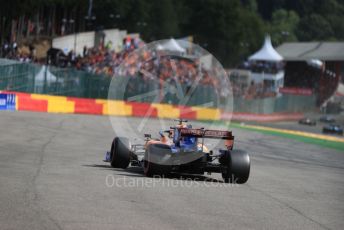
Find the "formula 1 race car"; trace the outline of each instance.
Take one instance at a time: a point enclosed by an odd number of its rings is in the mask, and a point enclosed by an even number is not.
[[[328,124],[330,125],[324,126],[322,131],[323,133],[334,134],[343,135],[344,131],[343,133],[343,128],[342,128],[338,125],[332,124]]]
[[[299,120],[299,124],[307,125],[311,126],[315,126],[316,124],[316,120],[312,119],[305,117],[307,118],[303,118]]]
[[[112,143],[110,152],[107,153],[104,161],[109,162],[112,167],[126,169],[129,165],[134,166],[142,167],[145,175],[149,177],[159,175],[169,175],[173,173],[204,174],[205,172],[209,174],[213,172],[222,174],[225,183],[234,183],[243,184],[248,180],[250,171],[250,157],[245,151],[239,150],[233,150],[234,137],[231,131],[209,130],[203,128],[195,129],[190,125],[186,125],[187,120],[178,120],[178,125],[169,128],[169,130],[159,131],[160,139],[153,139],[150,134],[145,134],[145,144],[130,145],[128,138],[122,137],[115,137]],[[217,154],[207,148],[204,142],[207,138],[214,139],[220,139],[223,143],[223,149],[219,149]]]
[[[326,123],[334,123],[335,121],[336,120],[332,117],[327,115],[325,115],[319,118],[320,123],[321,122]]]

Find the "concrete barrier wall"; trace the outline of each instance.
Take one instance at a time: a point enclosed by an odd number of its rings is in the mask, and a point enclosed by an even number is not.
[[[234,111],[237,112],[261,114],[281,113],[286,112],[293,113],[300,112],[307,112],[316,110],[316,95],[294,95],[284,94],[280,97],[274,97],[258,99],[254,99],[250,100],[238,98],[234,98]]]
[[[112,48],[117,52],[119,52],[122,48],[122,41],[124,37],[123,38],[123,34],[125,36],[126,32],[124,34],[119,30],[117,29],[112,29],[108,30],[104,30],[105,37],[104,41],[106,45],[110,40],[112,43]]]
[[[78,54],[82,54],[83,52],[83,48],[85,45],[88,49],[95,46],[95,36],[96,36],[95,32],[82,32],[84,33],[80,33],[63,36],[54,38],[52,42],[52,47],[60,49],[67,53],[68,52],[72,50],[76,47],[76,53]],[[127,36],[127,32],[124,30],[112,29],[108,29],[110,30],[105,30],[103,31],[105,35],[105,44],[107,44],[107,42],[111,41],[113,45],[113,49],[117,51],[121,51],[123,39]]]
[[[95,32],[83,32],[85,33],[80,33],[54,38],[52,42],[52,47],[60,49],[67,53],[75,48],[76,48],[76,53],[78,54],[82,54],[83,52],[83,47],[85,46],[89,48],[94,46],[95,38]]]
[[[267,121],[297,120],[304,116],[300,113],[278,113],[266,115],[262,114],[234,113],[225,112],[219,109],[190,106],[191,107],[165,104],[154,104],[122,101],[116,100],[92,99],[87,99],[71,97],[45,95],[37,94],[32,94],[13,92],[2,92],[16,95],[16,110],[21,111],[33,111],[55,113],[84,114],[105,115],[142,117],[163,118],[180,118],[194,120],[221,120],[228,121],[232,120],[241,121],[258,121],[262,122]]]
[[[114,78],[104,75],[98,75],[74,69],[66,69],[50,66],[46,72],[44,67],[27,63],[19,63],[1,66],[0,71],[0,90],[8,90],[29,93],[56,95],[84,98],[95,98],[104,99],[108,98],[108,91],[111,81],[115,81],[112,86],[117,85],[117,89],[112,89],[113,94],[111,98],[119,100],[132,100],[131,97],[136,97],[135,101],[147,103],[153,102],[155,96],[137,97],[137,95],[145,95],[161,89],[160,81],[152,80],[144,80],[140,77],[118,76]],[[249,99],[233,97],[233,109],[236,113],[259,114],[265,114],[305,112],[311,112],[317,109],[315,95],[300,95],[282,94],[282,97],[275,97],[255,99]],[[213,102],[213,107],[218,107],[219,101],[214,87],[206,85],[198,85],[193,91],[192,95],[187,102],[187,106],[195,106],[207,104]],[[165,94],[161,103],[172,104],[176,104],[180,103],[177,95],[173,91],[175,86],[166,84],[163,88]],[[188,90],[188,86],[182,83],[181,88],[184,96]],[[127,87],[120,87],[125,83]],[[47,75],[47,81],[44,80]]]

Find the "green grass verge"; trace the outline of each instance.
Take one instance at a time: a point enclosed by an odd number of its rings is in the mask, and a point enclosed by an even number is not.
[[[320,139],[311,137],[307,137],[294,134],[290,134],[277,131],[257,129],[253,127],[249,127],[241,125],[240,124],[240,123],[235,122],[231,122],[228,126],[227,122],[223,121],[203,121],[201,122],[215,124],[223,126],[227,126],[230,128],[238,128],[252,131],[259,132],[264,134],[278,136],[291,139],[297,140],[306,143],[314,144],[320,146],[338,150],[340,151],[344,151],[344,143],[340,142],[333,141]]]
[[[232,123],[228,126],[230,127],[237,128],[254,131],[270,135],[280,136],[286,138],[292,139],[307,143],[314,144],[325,147],[335,149],[340,151],[344,151],[344,143],[340,142],[326,140],[310,137],[301,136],[292,134],[284,133],[277,131],[266,130],[262,130],[251,127],[246,127],[241,125],[237,123]]]

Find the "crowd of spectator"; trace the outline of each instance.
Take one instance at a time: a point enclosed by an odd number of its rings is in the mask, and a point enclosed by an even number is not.
[[[260,61],[252,61],[248,62],[243,62],[240,66],[241,69],[245,69],[250,70],[255,73],[260,73],[275,74],[284,69],[284,63],[282,62],[278,62]]]
[[[47,59],[43,62],[39,63],[53,65],[63,68],[74,68],[81,71],[85,71],[96,75],[137,77],[138,76],[144,80],[160,83],[167,83],[173,85],[180,83],[184,88],[189,89],[194,83],[197,85],[208,86],[224,97],[228,96],[228,90],[218,90],[224,85],[220,82],[219,78],[225,79],[225,75],[220,77],[220,70],[216,68],[207,69],[203,67],[196,55],[189,55],[186,57],[177,53],[156,49],[136,49],[145,46],[141,40],[134,38],[127,38],[123,40],[123,47],[119,51],[115,51],[112,46],[111,42],[103,43],[96,47],[84,47],[83,52],[77,55],[72,49],[68,54],[64,54],[62,50],[54,49],[50,49],[47,53]],[[27,48],[25,53],[18,49],[17,44],[5,44],[2,48],[1,54],[4,58],[13,59],[23,62],[39,62],[35,57],[35,49],[31,46]]]
[[[222,76],[219,69],[216,67],[209,69],[204,69],[198,58],[193,58],[190,54],[187,59],[181,55],[166,55],[166,52],[162,50],[148,50],[144,48],[132,53],[133,50],[144,46],[143,42],[137,39],[125,39],[123,42],[123,49],[116,52],[113,48],[111,42],[90,48],[84,47],[82,54],[76,55],[73,50],[63,57],[60,62],[53,62],[48,58],[47,62],[52,65],[54,64],[60,67],[69,67],[84,71],[98,75],[117,76],[126,76],[130,77],[139,76],[146,80],[171,83],[179,83],[189,88],[195,83],[205,86],[210,86],[217,90],[217,93],[225,97],[229,95],[229,89],[223,90],[223,80],[227,76]],[[1,53],[2,57],[13,59],[24,62],[38,62],[35,58],[35,50],[31,45],[29,51],[24,54],[18,51],[17,43],[5,43],[2,47]],[[263,85],[258,85],[254,84],[243,86],[231,81],[231,89],[235,97],[257,98],[265,96],[265,89]]]
[[[102,43],[96,47],[84,47],[82,54],[76,54],[72,49],[68,54],[64,54],[61,50],[57,61],[52,60],[48,53],[46,62],[36,58],[36,51],[34,46],[30,45],[19,49],[16,42],[9,43],[7,42],[2,43],[0,57],[28,63],[35,62],[46,63],[60,67],[69,67],[95,74],[100,74],[112,76],[133,76],[138,74],[142,75],[145,79],[157,79],[167,81],[174,81],[189,85],[197,80],[197,82],[206,85],[218,85],[218,79],[213,75],[217,75],[216,71],[202,68],[198,58],[182,58],[178,55],[172,57],[163,51],[141,49],[140,53],[132,51],[144,45],[143,41],[137,38],[132,38],[128,37],[123,40],[123,48],[117,52],[113,49],[111,41],[106,44]]]
[[[256,83],[252,81],[251,81],[250,85],[243,85],[231,82],[232,89],[233,95],[236,98],[253,99],[257,99],[270,97],[274,97],[277,95],[276,92],[272,91],[268,84],[265,82]]]
[[[20,50],[18,49],[18,45],[15,41],[11,43],[10,43],[6,41],[1,45],[0,53],[0,57],[3,58],[15,60],[22,62],[30,63],[31,62],[38,62],[38,60],[36,58],[36,51],[34,47],[34,46],[31,45],[26,48],[27,49]]]
[[[95,47],[87,49],[85,46],[83,56],[74,58],[71,55],[72,63],[77,69],[97,74],[104,74],[112,76],[133,76],[140,75],[145,79],[168,81],[175,81],[183,84],[190,85],[196,81],[201,84],[206,85],[218,85],[218,81],[214,70],[207,70],[202,67],[198,59],[184,58],[179,55],[166,55],[165,51],[153,49],[154,50],[140,49],[135,52],[131,51],[143,46],[142,42],[136,42],[134,38],[129,41],[123,41],[124,47],[122,51],[116,52],[111,49],[111,44],[107,44],[104,46]]]
[[[275,86],[275,82],[271,80],[264,80],[259,82],[255,82],[252,78],[252,72],[248,70],[242,70],[235,69],[237,70],[229,70],[228,73],[230,80],[232,88],[233,96],[236,98],[253,99],[257,99],[269,97],[274,97],[277,95]]]

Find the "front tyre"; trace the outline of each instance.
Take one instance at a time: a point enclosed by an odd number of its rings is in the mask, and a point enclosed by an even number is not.
[[[112,167],[117,168],[123,168],[123,169],[127,168],[130,162],[130,146],[129,141],[127,138],[121,137],[115,137],[112,143],[110,154],[110,162]]]
[[[232,151],[227,151],[221,156],[220,161],[221,164],[226,167],[226,169],[222,174],[225,183],[233,183],[242,184],[246,183],[249,177],[250,171],[250,158],[247,152],[246,152],[242,150],[230,150]]]

